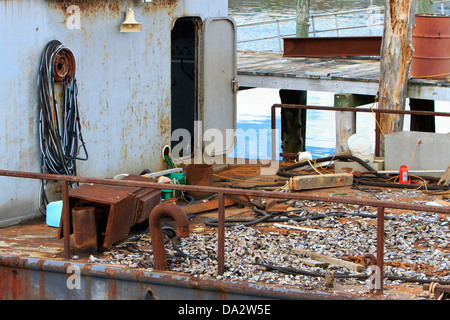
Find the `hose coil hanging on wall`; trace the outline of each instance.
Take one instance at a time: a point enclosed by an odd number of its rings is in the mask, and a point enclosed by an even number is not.
[[[39,123],[40,145],[42,156],[42,171],[46,170],[50,173],[76,176],[76,160],[80,160],[84,161],[88,159],[86,147],[81,133],[81,129],[77,99],[77,85],[75,75],[76,66],[74,56],[70,50],[57,40],[53,40],[47,44],[41,59],[38,78],[39,90]],[[62,83],[64,92],[62,115],[61,120],[58,112],[58,107],[54,83]],[[84,157],[80,157],[79,154],[82,148],[84,152]]]

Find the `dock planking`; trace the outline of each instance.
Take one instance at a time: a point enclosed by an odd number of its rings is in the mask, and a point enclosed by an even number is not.
[[[350,57],[345,58],[333,57],[310,57],[288,58],[279,53],[270,52],[240,51],[237,54],[237,68],[239,85],[243,87],[251,87],[331,92],[336,93],[346,93],[376,95],[379,89],[380,57]],[[445,80],[419,79],[410,77],[408,84],[407,98],[411,98],[450,101],[450,83]]]

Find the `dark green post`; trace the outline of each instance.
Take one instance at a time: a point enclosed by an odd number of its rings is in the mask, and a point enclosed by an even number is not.
[[[306,134],[306,119],[307,111],[305,110],[293,109],[281,109],[281,129],[282,149],[284,153],[297,153],[305,150]],[[297,0],[297,14],[296,37],[309,37],[309,18],[310,14],[309,7],[310,0]],[[282,104],[296,104],[307,105],[307,91],[297,90],[280,90],[280,98]]]

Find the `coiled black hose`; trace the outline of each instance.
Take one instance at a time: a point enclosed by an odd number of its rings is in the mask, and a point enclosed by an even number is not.
[[[332,156],[320,158],[315,159],[314,161],[318,163],[336,160],[347,161],[354,161],[359,163],[360,164],[369,171],[375,171],[375,169],[373,168],[367,163],[360,159],[360,158],[349,155],[334,155],[336,156]],[[287,172],[293,169],[302,167],[310,164],[310,161],[306,160],[291,165],[280,168],[277,172],[278,175],[289,178],[298,176],[294,173]]]
[[[59,118],[57,100],[55,96],[55,89],[54,62],[57,55],[64,51],[69,51],[61,42],[54,40],[47,44],[41,59],[38,77],[39,93],[39,123],[40,145],[42,157],[42,169],[54,174],[76,175],[76,160],[88,160],[88,154],[81,132],[80,119],[78,109],[77,96],[78,92],[75,74],[67,75],[63,83],[64,87],[64,96],[62,124]],[[81,147],[84,152],[84,157],[79,156]],[[78,145],[80,140],[81,146]]]

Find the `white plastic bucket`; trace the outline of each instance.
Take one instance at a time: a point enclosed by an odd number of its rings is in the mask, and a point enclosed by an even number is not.
[[[362,134],[356,133],[349,137],[347,143],[352,155],[359,158],[364,161],[373,162],[374,158],[374,155],[371,142],[369,136]]]
[[[63,202],[62,200],[58,201],[51,202],[47,205],[46,216],[46,222],[48,226],[55,227],[59,227],[62,212]]]

